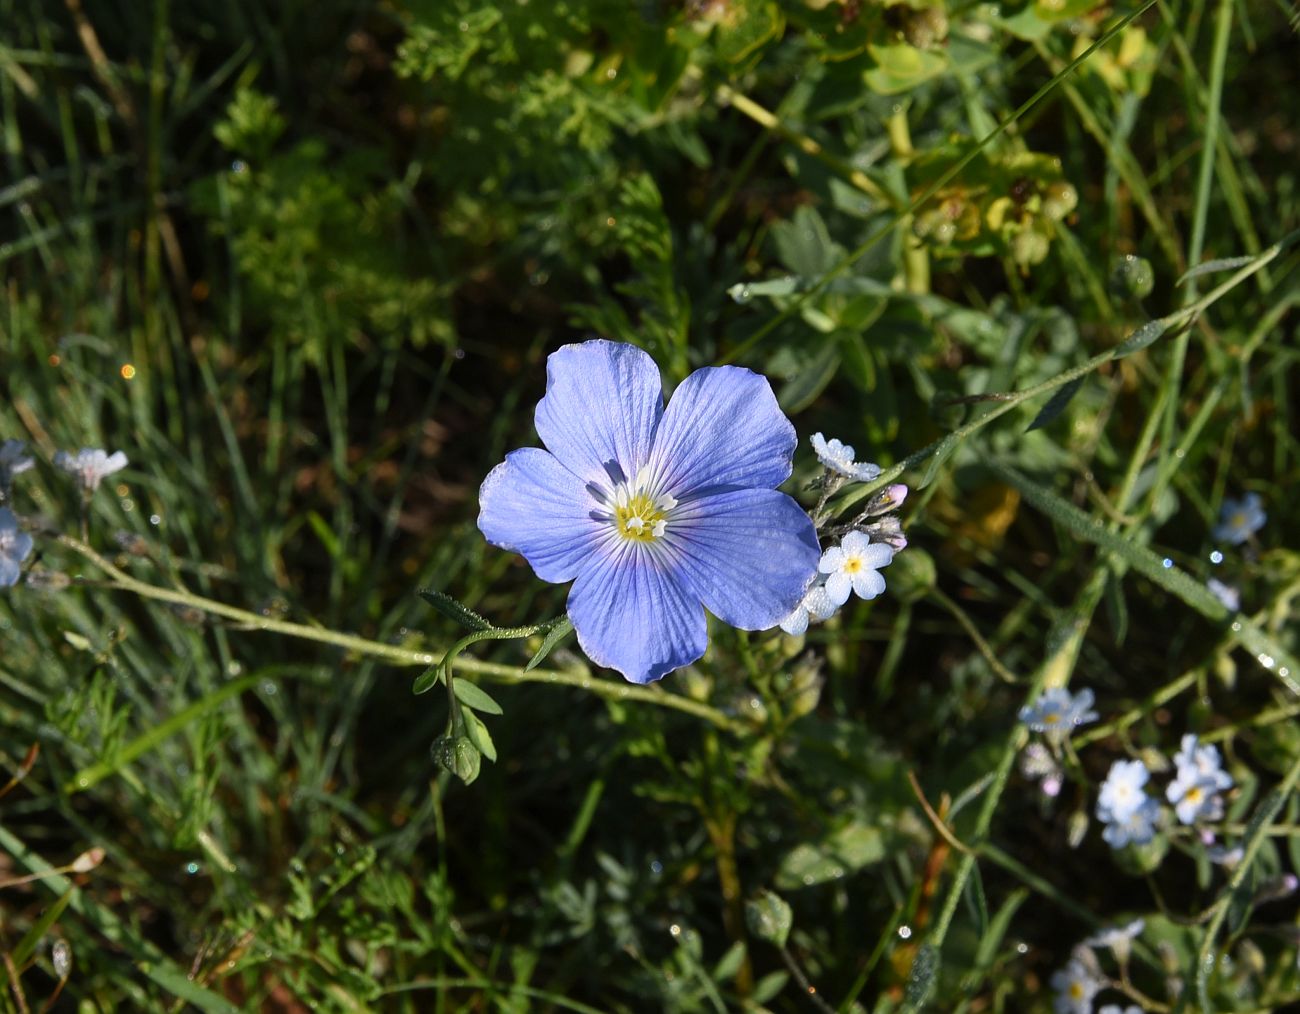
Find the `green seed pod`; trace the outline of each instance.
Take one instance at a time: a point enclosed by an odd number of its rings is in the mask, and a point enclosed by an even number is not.
[[[479,751],[466,735],[444,735],[434,742],[431,753],[436,763],[460,779],[467,785],[472,783],[480,773],[481,759]]]
[[[908,44],[918,49],[930,49],[941,45],[947,38],[949,26],[947,16],[942,9],[934,7],[927,7],[908,12],[903,24],[903,34]]]
[[[1042,201],[1042,209],[1045,216],[1053,221],[1061,221],[1074,211],[1078,203],[1078,193],[1073,185],[1063,181],[1051,184],[1044,193]]]
[[[1022,267],[1036,265],[1046,259],[1050,246],[1048,238],[1033,227],[1021,229],[1012,239],[1011,250],[1013,260]]]
[[[1148,260],[1132,255],[1127,255],[1118,262],[1112,271],[1110,282],[1112,294],[1121,299],[1143,299],[1151,293],[1154,283],[1154,273]]]

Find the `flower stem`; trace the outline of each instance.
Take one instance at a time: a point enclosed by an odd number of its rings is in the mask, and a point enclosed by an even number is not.
[[[249,630],[257,630],[330,645],[358,654],[381,659],[397,666],[430,666],[438,660],[435,652],[415,650],[368,639],[352,634],[275,619],[192,593],[184,589],[161,587],[135,578],[115,566],[84,542],[61,534],[56,542],[96,566],[107,576],[109,585],[143,598],[181,605],[230,620]],[[525,672],[524,668],[464,657],[455,663],[459,669],[493,682],[511,684],[532,682],[557,684],[578,688],[608,699],[646,703],[687,713],[725,731],[737,731],[741,725],[716,708],[664,690],[595,678],[584,672],[538,669]]]

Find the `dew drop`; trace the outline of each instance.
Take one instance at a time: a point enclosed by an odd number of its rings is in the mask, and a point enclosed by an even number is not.
[[[1223,561],[1224,557],[1223,553],[1217,550],[1213,550],[1209,555],[1210,561],[1214,564],[1218,564]]]
[[[897,930],[898,935],[902,940],[910,939],[912,935],[912,930],[910,926],[902,925]]]

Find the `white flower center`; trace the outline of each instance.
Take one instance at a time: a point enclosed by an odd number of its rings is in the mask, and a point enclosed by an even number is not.
[[[657,477],[651,474],[649,466],[640,469],[634,479],[618,483],[609,491],[601,491],[601,496],[607,509],[602,518],[612,525],[619,538],[633,542],[650,543],[665,536],[673,509],[679,504],[676,499],[658,487]]]

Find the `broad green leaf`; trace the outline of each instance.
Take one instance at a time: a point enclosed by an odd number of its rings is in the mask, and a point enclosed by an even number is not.
[[[797,846],[783,859],[775,878],[776,885],[782,889],[795,889],[810,886],[839,878],[883,859],[885,854],[883,835],[877,827],[854,822],[844,827],[820,843],[804,843]]]
[[[947,56],[941,51],[921,50],[905,43],[894,45],[879,46],[868,45],[868,52],[876,65],[865,71],[863,76],[868,86],[878,94],[889,95],[909,91],[944,72],[948,65]]]
[[[483,687],[467,680],[451,680],[451,692],[456,695],[456,699],[466,707],[472,707],[474,711],[482,711],[486,715],[501,715],[506,714]]]
[[[479,712],[497,715],[503,714],[502,708],[487,692],[477,685],[462,678],[453,679],[452,687],[454,694],[461,703]]]
[[[419,695],[426,693],[441,681],[441,663],[436,663],[425,670],[414,682],[412,686],[412,694]]]

